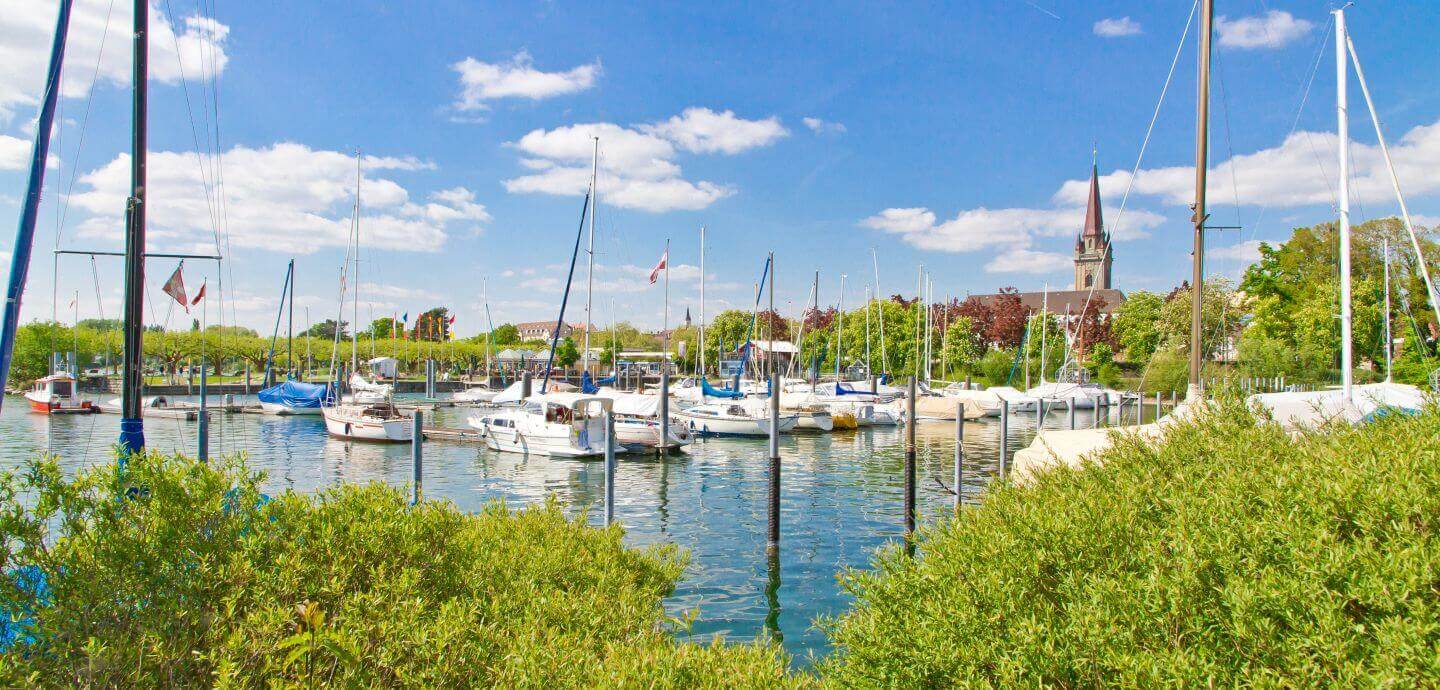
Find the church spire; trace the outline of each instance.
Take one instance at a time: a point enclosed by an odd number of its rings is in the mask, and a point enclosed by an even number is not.
[[[1098,166],[1092,163],[1092,172],[1084,227],[1082,238],[1094,238],[1100,241],[1104,236],[1104,231],[1100,197],[1098,185]]]

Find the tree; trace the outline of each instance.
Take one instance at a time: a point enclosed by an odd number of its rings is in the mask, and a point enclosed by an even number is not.
[[[1240,324],[1241,311],[1238,305],[1233,308],[1234,296],[1233,282],[1222,278],[1211,278],[1205,281],[1202,301],[1201,328],[1202,359],[1212,359],[1229,341]],[[1171,293],[1160,310],[1159,323],[1161,348],[1175,350],[1185,357],[1189,357],[1192,323],[1192,290],[1186,281]]]
[[[1114,338],[1110,321],[1103,312],[1108,303],[1099,295],[1087,300],[1081,314],[1075,320],[1073,330],[1073,342],[1077,359],[1084,360],[1087,352],[1092,346],[1100,344],[1113,345]]]
[[[944,336],[940,354],[945,370],[958,373],[969,373],[974,371],[984,351],[982,344],[969,319],[965,317],[958,317],[949,324]]]
[[[301,334],[301,335],[322,340],[332,340],[336,338],[336,321],[333,319],[327,319],[313,325]],[[349,323],[343,320],[339,322],[339,339],[344,340],[349,338],[348,329]]]
[[[87,329],[97,331],[116,331],[121,330],[124,322],[119,319],[83,319],[79,321],[78,326],[83,329]]]
[[[1160,337],[1159,324],[1160,312],[1164,303],[1158,295],[1145,291],[1135,291],[1128,296],[1127,300],[1116,309],[1112,318],[1112,328],[1114,339],[1129,361],[1140,363],[1147,362],[1159,346]]]
[[[515,325],[506,323],[496,328],[492,331],[492,340],[496,346],[505,346],[517,344],[521,341],[519,334],[518,329]]]
[[[579,360],[580,355],[579,350],[573,340],[568,336],[561,339],[555,349],[555,363],[561,367],[565,368],[569,367]]]
[[[397,323],[392,317],[384,317],[373,320],[364,334],[376,339],[389,339],[398,334],[396,329]]]
[[[989,342],[1003,348],[1017,347],[1022,342],[1031,310],[1023,304],[1018,292],[1014,287],[1005,287],[1000,289],[991,309],[991,318],[989,327],[984,335]]]

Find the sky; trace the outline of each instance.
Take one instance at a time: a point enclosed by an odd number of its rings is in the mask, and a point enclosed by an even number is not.
[[[446,305],[464,336],[506,322],[556,319],[599,139],[593,320],[657,328],[667,321],[663,286],[647,278],[670,242],[670,324],[701,312],[699,230],[706,227],[705,313],[749,306],[767,251],[776,254],[776,305],[789,315],[806,305],[817,270],[822,303],[855,305],[869,292],[914,294],[922,265],[937,297],[1069,286],[1092,156],[1100,174],[1106,224],[1115,237],[1115,288],[1166,291],[1189,275],[1198,21],[1185,1],[978,0],[921,7],[844,3],[763,7],[748,3],[238,2],[170,0],[151,5],[150,251],[224,255],[225,263],[192,259],[183,267],[188,289],[223,283],[206,319],[272,331],[287,263],[296,261],[296,324],[336,316],[355,200],[357,150],[360,156],[360,277],[360,322]],[[1330,2],[1220,0],[1217,4],[1209,193],[1213,224],[1241,227],[1209,234],[1210,274],[1237,276],[1264,242],[1336,216],[1336,74]],[[22,319],[116,317],[123,292],[118,258],[53,257],[52,250],[120,250],[129,165],[129,2],[76,0],[63,88]],[[1346,14],[1412,213],[1425,225],[1440,224],[1440,58],[1428,29],[1440,22],[1440,2],[1361,0]],[[45,0],[0,0],[0,216],[17,220],[57,3]],[[1350,73],[1353,208],[1357,220],[1398,212],[1353,69]],[[190,319],[158,290],[176,262],[149,261],[147,321],[182,328]],[[565,320],[585,322],[587,225]]]

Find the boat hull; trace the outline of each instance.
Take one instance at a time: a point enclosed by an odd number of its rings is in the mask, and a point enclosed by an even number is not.
[[[332,407],[322,410],[328,434],[334,437],[349,440],[398,443],[411,441],[411,420],[403,417],[388,419],[382,419],[360,415],[350,415],[335,411]]]
[[[684,423],[693,435],[710,436],[764,437],[769,435],[769,420],[764,418],[712,417],[703,417],[689,416],[682,413],[676,416],[677,421]],[[798,416],[793,414],[781,414],[780,419],[780,433],[787,433],[795,428],[799,420]]]
[[[262,411],[266,414],[283,416],[314,415],[318,415],[322,414],[322,409],[318,407],[292,407],[276,403],[271,403],[261,402]]]
[[[44,414],[89,414],[99,411],[92,402],[85,400],[57,400],[52,397],[36,395],[33,391],[24,394],[32,411]]]

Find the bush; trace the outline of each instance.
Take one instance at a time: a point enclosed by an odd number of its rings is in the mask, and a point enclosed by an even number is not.
[[[178,457],[147,455],[130,462],[125,481],[143,489],[119,500],[121,478],[111,465],[67,479],[53,462],[37,461],[23,474],[0,477],[0,531],[5,572],[38,571],[47,579],[52,598],[38,597],[13,577],[0,579],[0,605],[12,619],[36,612],[17,643],[0,655],[0,682],[11,686],[185,686],[264,687],[316,683],[341,687],[414,686],[718,686],[795,683],[776,647],[681,644],[666,631],[661,603],[683,570],[683,558],[672,546],[636,551],[622,545],[620,528],[594,529],[567,519],[555,503],[511,513],[498,503],[470,516],[441,501],[411,507],[399,490],[381,485],[343,486],[313,495],[286,493],[267,503],[258,492],[260,478],[232,460],[209,466]]]
[[[893,548],[877,558],[874,571],[849,572],[845,582],[858,601],[852,612],[826,624],[838,651],[821,665],[828,680],[841,687],[1039,687],[1316,687],[1432,686],[1440,682],[1440,448],[1440,411],[1296,437],[1254,420],[1234,401],[1213,414],[1174,427],[1157,447],[1126,439],[1104,453],[1102,467],[1054,470],[1024,487],[1004,487],[989,493],[986,503],[923,533],[918,561]]]
[[[1014,366],[1014,362],[1016,354],[1014,350],[998,349],[993,349],[986,352],[979,362],[979,372],[984,378],[988,386],[997,386],[1008,385],[1009,378]]]

